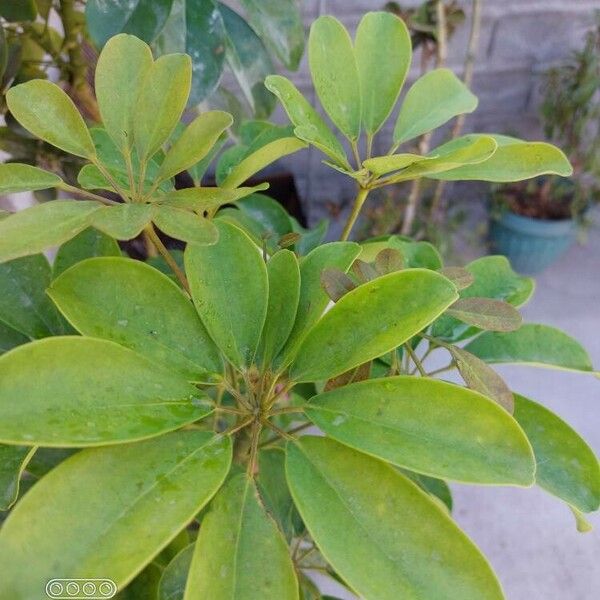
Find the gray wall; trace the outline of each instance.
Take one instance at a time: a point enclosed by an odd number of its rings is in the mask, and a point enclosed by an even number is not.
[[[559,61],[572,49],[580,46],[585,32],[593,22],[593,11],[600,8],[600,0],[483,0],[483,15],[478,59],[473,87],[480,100],[478,110],[468,117],[466,129],[473,131],[511,133],[531,138],[540,138],[541,134],[536,114],[536,107],[539,95],[539,73],[550,65]],[[321,163],[322,155],[314,149],[302,152],[287,161],[295,173],[301,194],[311,223],[328,214],[327,206],[331,204],[346,208],[353,197],[353,185]],[[306,27],[320,14],[332,14],[343,21],[353,34],[359,19],[367,11],[380,9],[386,0],[303,0]],[[449,45],[448,66],[461,75],[470,24],[467,19],[457,30]],[[300,70],[291,77],[308,98],[315,98],[305,56]],[[389,144],[389,130],[380,135],[383,139],[381,150]],[[470,0],[460,0],[461,6],[469,13]],[[404,0],[401,4],[408,6],[420,4],[413,0]],[[285,123],[285,117],[278,113],[275,117]],[[411,81],[417,75],[414,68],[411,73]],[[418,57],[412,62],[418,66]]]

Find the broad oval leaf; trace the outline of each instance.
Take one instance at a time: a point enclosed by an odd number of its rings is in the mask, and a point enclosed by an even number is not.
[[[413,241],[401,238],[400,236],[392,236],[388,241],[389,247],[399,250],[402,254],[404,258],[406,268],[423,268],[437,271],[442,268],[443,263],[442,258],[438,250],[431,243],[423,241]]]
[[[167,152],[157,175],[160,180],[170,178],[196,164],[206,156],[224,131],[231,126],[233,120],[231,114],[221,111],[209,111],[200,115],[189,124],[174,144]]]
[[[195,543],[192,543],[178,553],[166,567],[163,572],[159,582],[157,600],[184,600],[184,594],[192,558],[194,553]]]
[[[316,92],[323,107],[333,122],[347,138],[355,142],[360,135],[361,115],[361,95],[358,70],[351,38],[342,24],[332,16],[320,16],[311,26],[308,44],[308,53],[311,75]]]
[[[457,297],[456,287],[441,275],[428,270],[414,269],[389,274],[360,286],[347,294],[328,311],[308,334],[302,343],[291,367],[290,377],[298,381],[310,381],[328,379],[381,355],[397,347],[420,331],[442,313]]]
[[[297,312],[300,293],[300,272],[298,262],[294,253],[284,249],[274,254],[269,260],[267,264],[269,295],[266,317],[261,340],[262,358],[263,364],[268,365],[284,346],[293,328]]]
[[[537,366],[589,372],[593,371],[591,360],[586,350],[574,339],[559,329],[545,325],[537,324],[524,324],[516,331],[504,333],[500,332],[484,332],[464,347],[466,350],[488,363],[522,363]]]
[[[19,490],[20,478],[24,469],[36,450],[35,447],[0,444],[0,511],[7,511],[16,501],[19,494]]]
[[[185,268],[195,305],[206,328],[214,341],[231,363],[238,367],[250,366],[255,357],[266,315],[268,299],[268,284],[267,271],[259,250],[240,228],[222,221],[215,221],[219,234],[219,241],[211,246],[188,245],[185,252]]]
[[[355,39],[355,50],[360,86],[362,109],[362,124],[368,134],[372,135],[378,131],[390,114],[397,100],[412,60],[412,48],[410,35],[406,26],[402,20],[390,12],[369,12],[360,20]]]
[[[446,511],[408,479],[388,465],[328,439],[304,436],[300,442],[287,444],[287,474],[293,498],[311,534],[323,555],[341,577],[362,597],[383,600],[397,600],[401,598],[418,598],[422,600],[502,600],[503,596],[499,583],[486,560],[476,547],[449,517]]]
[[[61,178],[57,175],[34,166],[26,164],[12,163],[0,164],[0,194],[10,194],[18,192],[42,190],[57,187],[63,183]]]
[[[191,60],[188,55],[180,54],[168,54],[157,59],[147,73],[143,83],[141,92],[138,97],[134,120],[134,141],[140,160],[144,161],[153,156],[167,140],[174,130],[185,108],[190,91],[192,73]]]
[[[522,318],[519,312],[510,304],[504,301],[500,300],[485,298],[470,297],[468,298],[460,298],[448,309],[447,314],[473,326],[486,330],[507,332],[518,329],[522,323]]]
[[[232,478],[220,491],[212,502],[208,513],[204,516],[196,545],[184,598],[188,600],[203,598],[218,600],[298,600],[298,585],[293,565],[286,542],[275,523],[265,510],[253,480],[242,473]]]
[[[91,219],[91,223],[95,228],[118,240],[129,240],[137,237],[150,222],[154,213],[154,209],[151,205],[135,203],[137,204],[122,204],[103,207],[94,214]]]
[[[12,512],[0,532],[0,554],[4,574],[0,582],[0,598],[39,598],[47,582],[59,573],[74,578],[102,577],[112,579],[121,589],[173,539],[218,490],[228,472],[231,460],[231,445],[229,439],[202,431],[186,431],[168,434],[145,442],[84,450],[67,459],[37,483]]]
[[[6,94],[6,100],[11,113],[23,127],[41,139],[67,152],[84,158],[93,159],[95,155],[95,148],[89,132],[82,117],[73,102],[65,92],[55,84],[49,81],[41,79],[35,79],[13,87]]]
[[[295,128],[294,133],[301,139],[315,146],[340,166],[347,169],[351,169],[346,156],[345,150],[337,138],[327,125],[323,119],[289,79],[279,75],[269,75],[265,81],[266,88],[278,97]]]
[[[95,72],[95,88],[98,104],[104,127],[118,148],[127,153],[133,144],[133,125],[138,99],[147,74],[152,67],[153,61],[152,53],[148,45],[133,35],[121,34],[109,39],[99,57]],[[98,21],[94,19],[88,23],[92,37]],[[94,11],[94,6],[98,6],[98,2],[88,2],[87,7],[88,14]],[[118,9],[115,4],[112,9],[113,14]],[[112,11],[106,8],[107,14]],[[160,5],[160,1],[152,4]],[[113,18],[110,24],[114,24]]]
[[[59,245],[73,237],[89,225],[93,216],[103,205],[90,201],[57,200],[51,202],[39,204],[0,220],[0,263],[16,258],[39,253],[53,246]]]
[[[218,352],[188,298],[172,280],[145,263],[125,258],[93,258],[77,264],[55,280],[47,292],[77,330],[86,336],[101,338],[116,342],[175,370],[179,371],[192,380],[197,380],[208,373],[221,372],[222,366]]]
[[[214,187],[198,187],[176,190],[156,199],[156,203],[177,208],[183,208],[196,211],[200,213],[209,212],[213,212],[221,206],[225,204],[233,204],[246,197],[269,188],[267,183],[251,187],[243,187],[232,189],[226,189]]]
[[[0,376],[2,383],[0,394],[0,442],[53,447],[73,447],[114,444],[156,436],[202,418],[210,412],[210,403],[204,393],[188,383],[182,375],[147,359],[113,342],[85,337],[52,337],[18,347],[0,357]],[[19,402],[24,397],[28,402]]]
[[[438,380],[405,376],[399,376],[355,383],[315,396],[305,408],[309,418],[332,438],[347,445],[402,467],[431,476],[471,483],[528,486],[534,483],[535,463],[531,447],[524,433],[509,414],[490,399],[468,389]]]
[[[474,111],[478,103],[477,99],[461,81],[449,69],[440,68],[431,71],[418,79],[409,89],[404,100],[394,130],[393,137],[395,144],[401,144],[439,127],[455,116]]]
[[[176,239],[190,243],[202,245],[211,245],[217,242],[219,235],[218,230],[211,220],[197,214],[188,210],[176,208],[172,206],[160,205],[154,209],[153,221],[159,229],[168,235]]]
[[[548,409],[522,396],[514,394],[515,408],[514,416],[526,433],[533,447],[537,463],[536,483],[545,490],[583,512],[594,512],[600,507],[600,468],[598,460],[593,451],[579,435],[566,423]]]

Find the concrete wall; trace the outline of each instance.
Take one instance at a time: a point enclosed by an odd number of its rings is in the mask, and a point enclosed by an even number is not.
[[[479,109],[468,117],[466,129],[471,131],[511,133],[531,138],[540,138],[541,134],[536,114],[536,107],[539,95],[539,73],[550,65],[562,59],[574,48],[581,46],[584,34],[593,22],[593,11],[600,8],[600,0],[483,0],[483,13],[479,51],[473,87],[480,100]],[[352,183],[321,164],[322,155],[313,148],[290,159],[288,163],[296,174],[299,187],[311,223],[328,214],[328,206],[347,207],[353,195]],[[341,19],[353,34],[360,17],[367,11],[379,9],[385,4],[385,0],[303,0],[304,11],[307,27],[319,14],[332,14]],[[458,28],[449,44],[448,66],[460,76],[469,32],[469,0],[459,1],[467,13],[467,20]],[[315,98],[305,56],[300,70],[291,77],[308,98]],[[386,151],[389,144],[391,128],[380,135],[382,151]],[[408,6],[420,4],[413,0],[404,0],[401,4]],[[417,74],[414,68],[411,72],[411,82]],[[285,117],[277,113],[276,118],[285,121]],[[413,64],[419,65],[417,56]]]

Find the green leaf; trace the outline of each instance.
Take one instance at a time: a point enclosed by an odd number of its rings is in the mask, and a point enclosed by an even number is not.
[[[34,21],[37,15],[37,9],[35,0],[2,0],[0,3],[0,15],[9,22]]]
[[[133,35],[121,34],[109,39],[99,57],[95,72],[95,88],[99,109],[105,129],[118,148],[126,153],[133,146],[133,124],[137,106],[137,100],[146,77],[152,67],[153,61],[152,53],[148,45]],[[98,4],[88,2],[87,7],[88,14],[97,9]],[[95,27],[97,20],[88,21],[91,34],[95,36]],[[118,10],[117,5],[112,5],[112,12]],[[149,6],[161,4],[153,2]]]
[[[84,230],[73,238],[65,243],[59,248],[53,263],[53,277],[55,278],[70,267],[88,258],[96,257],[121,256],[121,252],[118,245],[115,240],[99,231],[91,227]]]
[[[457,297],[456,288],[447,279],[432,271],[416,269],[392,273],[360,286],[347,294],[328,311],[307,335],[300,347],[290,370],[290,378],[299,381],[310,381],[328,379],[381,355],[397,347],[416,334],[442,313]]]
[[[155,208],[153,220],[159,229],[168,235],[176,239],[190,243],[202,245],[211,245],[217,243],[219,232],[212,221],[189,211],[164,205],[160,205]]]
[[[444,480],[430,477],[404,469],[399,469],[403,475],[412,481],[431,496],[441,502],[450,513],[453,507],[453,500],[450,488]]]
[[[0,357],[0,374],[3,384],[0,393],[0,442],[53,447],[87,446],[113,444],[156,436],[202,418],[210,412],[210,405],[204,393],[186,382],[183,376],[143,357],[113,342],[72,336],[48,338],[18,347]],[[27,403],[15,402],[19,398],[27,398]]]
[[[98,46],[103,46],[113,36],[122,32],[129,33],[149,43],[153,41],[165,24],[170,12],[174,0],[133,0],[126,2],[106,2],[102,0],[87,0],[85,16],[88,29],[92,38]]]
[[[63,462],[35,485],[13,511],[0,531],[0,555],[4,574],[0,583],[0,598],[38,598],[47,581],[62,573],[74,578],[97,576],[111,579],[122,589],[179,532],[210,499],[222,484],[230,466],[231,450],[229,439],[202,431],[185,431],[168,434],[145,442],[84,450]]]
[[[253,194],[239,201],[237,206],[244,214],[256,221],[261,228],[261,237],[269,236],[266,241],[269,247],[269,241],[275,248],[281,237],[292,233],[293,229],[293,225],[290,216],[280,203],[270,197],[263,194]]]
[[[342,24],[332,16],[320,16],[311,26],[308,45],[308,53],[310,69],[315,90],[324,109],[332,121],[349,140],[356,141],[360,135],[361,117],[361,90],[357,64],[351,38]]]
[[[406,598],[457,600],[499,600],[503,598],[500,586],[489,565],[476,547],[448,516],[447,512],[418,487],[388,465],[328,439],[304,436],[300,442],[287,445],[287,474],[293,498],[307,526],[323,555],[341,577],[362,597],[383,600]]]
[[[522,323],[522,318],[519,312],[510,304],[504,301],[486,298],[469,297],[471,298],[460,298],[448,309],[447,314],[476,327],[486,330],[506,332],[518,329]]]
[[[89,132],[82,117],[73,102],[65,92],[55,84],[49,81],[40,79],[35,79],[13,87],[6,94],[6,99],[10,112],[24,128],[39,138],[71,154],[92,160],[95,156],[95,148]]]
[[[523,432],[509,414],[491,400],[470,390],[442,381],[426,378],[400,376],[355,383],[318,395],[312,399],[306,409],[308,417],[330,436],[340,442],[399,466],[427,475],[469,483],[528,486],[534,482],[535,464],[531,448]]]
[[[192,57],[192,63],[193,77],[191,94],[189,100],[190,105],[198,104],[206,99],[214,92],[222,75],[225,57],[225,30],[221,14],[213,0],[186,0],[183,28],[185,35],[185,52]]]
[[[168,151],[159,169],[158,179],[166,179],[172,177],[194,165],[206,156],[224,131],[231,126],[233,121],[230,114],[220,111],[209,111],[200,115],[189,124],[182,134]]]
[[[27,464],[35,452],[35,447],[8,445],[0,444],[0,511],[7,511],[16,501],[19,494],[19,485],[21,475]]]
[[[592,372],[593,368],[590,357],[584,348],[574,339],[560,330],[546,325],[536,324],[524,324],[521,328],[515,331],[506,333],[494,332],[484,332],[467,345],[465,349],[486,362],[491,363],[521,363],[535,366]]]
[[[193,210],[201,213],[214,211],[224,204],[233,204],[246,197],[266,189],[269,184],[261,184],[251,187],[241,187],[233,189],[227,189],[212,187],[201,187],[187,188],[171,192],[161,197],[156,200],[157,204],[179,208]]]
[[[258,149],[247,156],[238,164],[232,168],[226,178],[222,181],[221,186],[225,188],[236,188],[252,176],[280,158],[298,151],[307,146],[304,142],[294,137],[284,137],[271,142]]]
[[[598,460],[593,451],[579,435],[566,423],[548,409],[522,396],[515,394],[515,418],[523,428],[533,447],[537,462],[536,483],[545,490],[583,512],[594,512],[600,507],[600,468]]]
[[[217,495],[203,521],[196,545],[185,593],[185,599],[206,598],[217,600],[226,599],[263,600],[298,600],[298,584],[286,542],[271,517],[266,513],[253,480],[244,474],[239,474],[231,479]]]
[[[327,268],[337,268],[346,272],[360,252],[360,246],[352,242],[331,242],[317,247],[301,260],[300,267],[300,293],[297,312],[294,326],[282,353],[282,362],[285,366],[291,358],[311,327],[318,321],[329,302],[329,298],[321,285],[321,274]]]
[[[118,240],[129,240],[138,236],[151,220],[155,209],[151,205],[145,204],[120,204],[118,205],[103,207],[94,214],[91,219],[91,224],[97,229]]]
[[[56,310],[46,295],[46,288],[50,285],[52,277],[51,268],[45,256],[37,254],[0,264],[0,288],[2,292],[0,296],[0,321],[11,328],[31,339],[63,334],[66,330],[65,324]]]
[[[435,160],[436,156],[425,156],[417,154],[406,153],[379,156],[365,160],[362,163],[364,167],[377,176],[401,170],[413,165],[423,163],[427,163]]]
[[[475,279],[474,275],[469,271],[462,267],[445,267],[440,269],[440,273],[452,281],[460,292],[469,287],[474,283]]]
[[[395,105],[404,82],[412,60],[412,49],[410,35],[404,22],[390,12],[369,12],[362,18],[357,29],[355,41],[355,52],[360,84],[362,103],[362,123],[368,134],[372,135],[378,131],[389,116]]]
[[[173,132],[185,108],[190,91],[192,72],[191,58],[183,54],[169,54],[161,57],[155,61],[146,75],[141,92],[138,99],[134,117],[134,140],[140,161],[144,161],[153,156],[167,140]]]
[[[62,184],[62,180],[59,176],[31,165],[15,163],[5,163],[0,165],[0,194],[11,194],[17,192],[42,190],[59,186]]]
[[[18,346],[26,343],[31,340],[18,331],[10,327],[0,320],[0,355]]]
[[[448,349],[456,363],[457,368],[461,376],[469,388],[481,393],[496,402],[507,410],[511,415],[514,410],[513,394],[504,381],[496,372],[484,362],[469,352],[457,346],[449,345]]]
[[[404,100],[394,130],[393,137],[395,144],[401,144],[439,127],[454,117],[458,115],[474,111],[478,103],[477,99],[461,81],[449,69],[439,68],[431,71],[418,79],[409,89]]]
[[[393,236],[388,241],[389,247],[399,250],[402,254],[404,258],[406,268],[423,268],[437,271],[443,264],[441,256],[438,251],[431,243],[422,241],[416,242],[403,239],[397,236]]]
[[[19,257],[36,254],[53,246],[59,245],[73,237],[89,225],[94,213],[103,206],[99,203],[87,201],[59,200],[47,203],[39,204],[0,220],[0,263]]]
[[[517,139],[499,135],[492,135],[498,144],[498,148],[491,158],[478,164],[471,164],[446,171],[436,176],[431,174],[433,179],[456,180],[478,180],[496,182],[510,182],[523,180],[545,174],[554,174],[564,176],[570,176],[573,171],[569,162],[563,152],[553,145],[542,142],[526,142]],[[462,138],[475,140],[483,136],[477,134],[472,134]],[[446,146],[454,143],[450,141]]]
[[[157,600],[184,600],[184,594],[195,546],[193,542],[179,552],[166,567],[159,582]]]
[[[259,34],[266,45],[287,68],[294,71],[298,68],[304,49],[304,30],[301,12],[297,0],[240,0],[246,11],[250,25]]]
[[[112,597],[116,600],[137,600],[141,598],[156,598],[158,593],[158,588],[162,572],[162,568],[154,562],[147,565],[127,586],[126,588]]]
[[[111,340],[174,370],[179,371],[192,380],[197,380],[209,372],[221,372],[222,366],[218,352],[189,300],[176,284],[160,272],[142,262],[124,258],[94,258],[77,264],[55,280],[47,293],[79,332],[86,336]]]
[[[259,250],[242,230],[228,223],[215,220],[219,233],[219,240],[215,245],[209,246],[188,245],[185,252],[185,267],[195,305],[206,328],[214,341],[231,363],[238,367],[248,366],[253,362],[258,346],[266,315],[268,299],[268,288],[267,271]]]
[[[275,106],[276,101],[264,86],[265,77],[274,72],[275,68],[267,51],[261,40],[247,22],[235,12],[222,3],[218,3],[218,9],[222,16],[226,34],[226,59],[230,68],[237,80],[242,92],[254,115],[259,118],[266,118],[271,114]]]
[[[269,294],[266,317],[261,339],[262,355],[263,364],[268,365],[284,346],[292,330],[295,321],[300,293],[300,272],[297,259],[294,253],[284,249],[274,254],[267,263],[268,284]]]
[[[351,169],[344,148],[322,118],[288,78],[277,75],[269,75],[265,81],[265,85],[281,102],[295,128],[294,133],[301,139],[315,146],[340,166],[347,169]]]

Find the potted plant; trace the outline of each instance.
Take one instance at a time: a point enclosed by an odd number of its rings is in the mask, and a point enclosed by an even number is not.
[[[506,255],[518,271],[533,273],[541,271],[562,255],[574,242],[588,208],[600,198],[600,140],[598,133],[600,118],[600,17],[595,28],[587,34],[584,49],[574,52],[568,63],[549,69],[543,76],[544,98],[540,109],[546,137],[558,143],[564,148],[574,167],[573,176],[567,180],[550,177],[541,178],[522,184],[508,184],[496,189],[493,194],[493,210],[490,233],[493,250]]]
[[[582,514],[599,508],[600,468],[592,451],[568,425],[538,403],[512,392],[489,364],[514,361],[594,373],[587,352],[567,334],[540,324],[522,324],[518,308],[532,294],[534,282],[513,272],[503,257],[486,257],[462,268],[445,268],[433,246],[401,238],[361,245],[347,240],[370,190],[400,177],[520,178],[544,172],[569,173],[569,164],[557,148],[487,136],[461,138],[427,156],[400,154],[370,157],[371,141],[396,103],[411,57],[410,39],[402,21],[388,13],[370,13],[361,21],[354,46],[340,21],[322,16],[312,26],[309,43],[310,70],[321,102],[337,127],[349,138],[353,159],[317,112],[284,77],[267,80],[291,116],[296,137],[283,135],[253,148],[228,170],[220,186],[173,190],[171,177],[206,157],[232,118],[217,110],[201,114],[171,146],[167,142],[186,104],[191,66],[185,55],[166,55],[154,61],[147,46],[134,36],[120,35],[107,42],[95,78],[104,129],[91,133],[66,94],[49,82],[30,82],[12,89],[7,99],[14,116],[33,134],[86,160],[76,189],[36,166],[8,164],[0,166],[0,184],[6,189],[60,188],[85,198],[43,204],[0,219],[0,340],[13,348],[0,357],[0,497],[9,514],[0,529],[0,599],[22,600],[88,594],[125,598],[289,600],[324,598],[309,574],[319,571],[369,600],[423,599],[500,600],[501,586],[483,555],[451,519],[451,496],[445,480],[494,485],[540,486],[572,508],[582,531],[586,526]],[[277,157],[304,148],[309,142],[325,153],[332,165],[357,180],[357,198],[342,240],[307,248],[297,233],[266,239],[246,217],[260,218],[261,201],[249,212],[242,205],[257,190],[241,184]],[[434,73],[412,87],[401,109],[393,146],[434,127],[473,104],[471,94],[448,71]],[[143,230],[160,253],[171,278],[149,264],[121,256],[114,242]],[[459,369],[466,386],[441,381],[427,359],[432,352],[448,354],[447,370]],[[182,265],[160,241],[155,227],[186,242]],[[61,246],[52,268],[40,252],[51,245]],[[101,190],[110,189],[122,202],[106,199]]]

